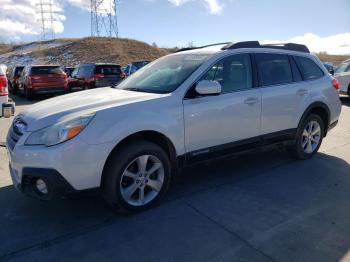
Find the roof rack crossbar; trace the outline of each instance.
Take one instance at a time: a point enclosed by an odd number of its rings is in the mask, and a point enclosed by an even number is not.
[[[194,47],[182,48],[176,51],[177,52],[175,53],[180,52],[191,50],[200,49],[213,46],[222,45],[226,45],[230,43],[231,42],[224,42],[222,43],[218,43],[206,45],[198,47]]]
[[[300,44],[291,43],[275,44],[266,44],[262,45],[257,41],[247,41],[243,42],[231,43],[223,47],[222,50],[234,49],[243,48],[268,48],[279,49],[295,51],[307,53],[310,53],[309,49],[304,45]]]

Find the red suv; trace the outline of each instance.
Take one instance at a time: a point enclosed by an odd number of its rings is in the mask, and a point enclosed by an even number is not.
[[[25,97],[29,100],[33,99],[34,96],[38,94],[44,94],[65,92],[67,91],[68,83],[67,76],[65,72],[58,66],[27,66],[23,71],[20,77],[19,82],[19,93],[26,96]]]

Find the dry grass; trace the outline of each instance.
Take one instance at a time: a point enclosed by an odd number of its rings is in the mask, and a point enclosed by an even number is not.
[[[167,49],[156,48],[151,46],[146,43],[134,40],[126,39],[104,38],[90,38],[92,37],[75,40],[71,40],[68,44],[36,52],[35,57],[40,56],[45,58],[49,57],[53,57],[56,63],[68,66],[73,66],[82,63],[96,62],[113,63],[124,65],[132,61],[143,60],[153,60],[170,53]]]
[[[320,53],[316,55],[320,58],[320,60],[323,62],[331,62],[335,65],[339,65],[342,62],[346,60],[350,59],[350,56],[342,55],[332,55],[325,53]]]

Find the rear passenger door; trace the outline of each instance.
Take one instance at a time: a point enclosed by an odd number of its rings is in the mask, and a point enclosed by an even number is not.
[[[261,135],[267,135],[266,138],[277,139],[285,140],[286,136],[292,135],[297,127],[302,114],[309,102],[310,98],[310,87],[302,81],[303,79],[294,59],[290,56],[285,54],[257,53],[255,55],[256,65],[258,70],[259,80],[262,92],[262,108],[261,131]]]

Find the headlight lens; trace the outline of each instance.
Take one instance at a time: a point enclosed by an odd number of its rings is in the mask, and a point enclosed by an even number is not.
[[[65,120],[56,124],[43,129],[32,133],[27,139],[25,143],[27,145],[41,145],[52,146],[66,141],[71,139],[76,136],[89,124],[93,117],[94,117],[95,113],[91,113],[93,114],[89,114],[77,117],[71,119]]]

